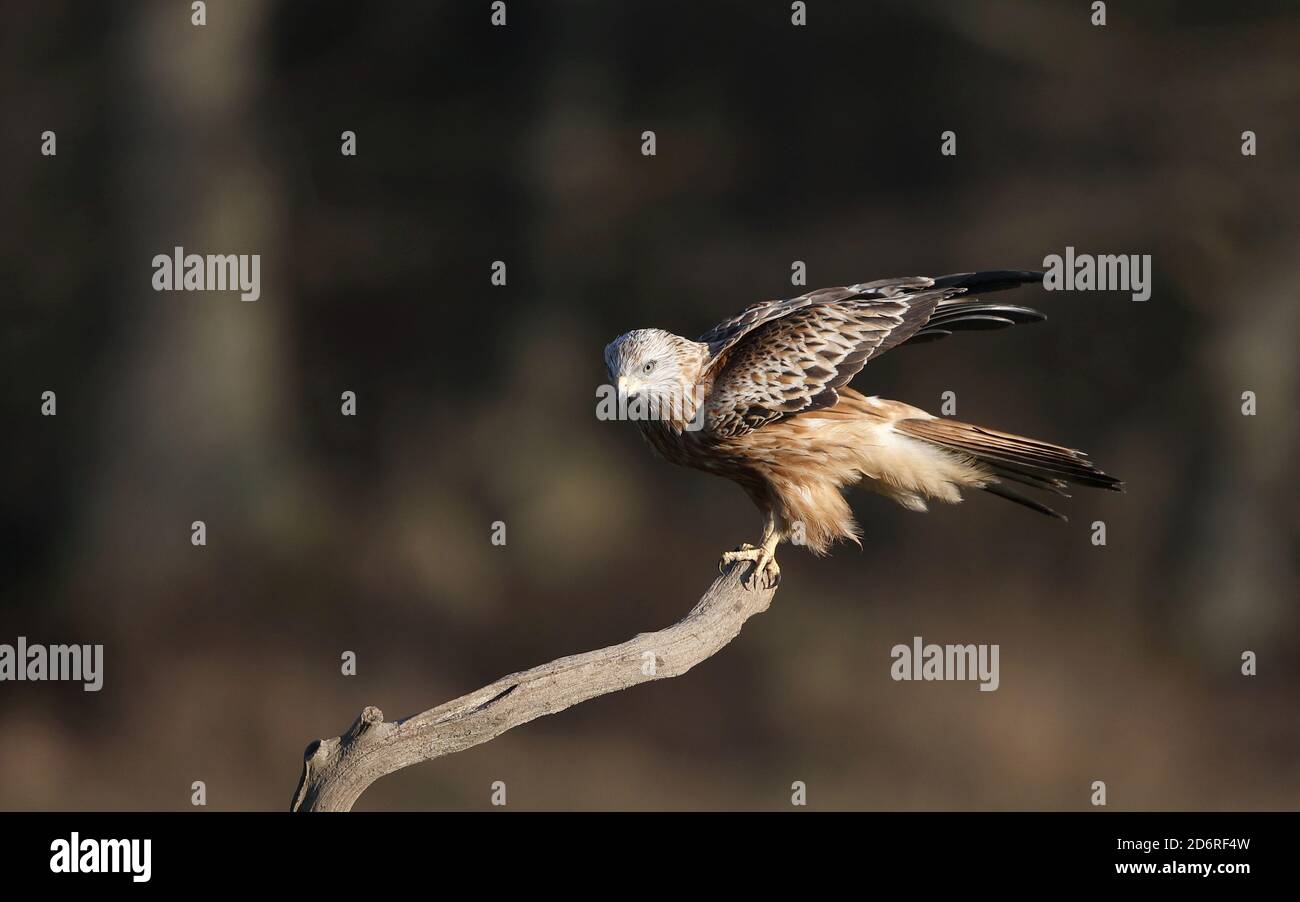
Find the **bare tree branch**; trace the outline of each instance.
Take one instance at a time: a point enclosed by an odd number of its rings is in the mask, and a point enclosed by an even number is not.
[[[339,737],[312,742],[306,749],[302,774],[291,807],[292,811],[347,811],[374,780],[406,767],[457,752],[492,739],[511,728],[595,697],[653,680],[678,676],[719,651],[738,634],[748,618],[769,608],[775,589],[748,591],[740,582],[750,566],[742,563],[719,577],[685,618],[658,632],[643,633],[621,644],[563,658],[503,678],[483,688],[425,712],[394,722],[385,722],[379,708],[367,706],[346,733]]]

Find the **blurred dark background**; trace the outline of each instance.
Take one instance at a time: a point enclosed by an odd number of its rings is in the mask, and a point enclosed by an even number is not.
[[[189,3],[87,4],[7,4],[0,36],[0,282],[4,287],[3,641],[104,643],[106,686],[0,683],[0,808],[187,808],[197,779],[214,808],[287,808],[308,740],[340,733],[367,703],[394,717],[429,708],[516,670],[664,626],[684,615],[713,578],[719,553],[757,535],[758,515],[734,485],[656,461],[631,425],[595,419],[603,344],[626,329],[654,325],[693,336],[753,300],[792,294],[790,263],[806,261],[809,287],[983,268],[1038,268],[1049,252],[1152,253],[1154,295],[1016,293],[1049,323],[894,352],[871,364],[854,385],[934,410],[953,389],[960,418],[1080,447],[1128,485],[1127,495],[1076,492],[1066,526],[986,496],[917,516],[865,492],[852,497],[866,540],[823,561],[786,548],[777,600],[732,645],[685,676],[597,699],[466,752],[380,780],[359,808],[485,809],[492,780],[506,780],[512,809],[785,808],[795,779],[818,809],[1086,809],[1093,779],[1107,781],[1110,808],[1295,808],[1300,805],[1300,620],[1297,616],[1296,399],[1300,295],[1300,12],[1293,3],[1112,2],[1106,27],[1092,27],[1088,2],[814,2],[799,29],[787,3],[508,3],[508,27],[490,27],[488,3],[209,3],[205,28],[191,26]],[[889,680],[889,648],[912,638],[1001,644],[1001,689]],[[194,253],[261,253],[262,297],[151,291],[151,257],[179,245]],[[508,263],[508,286],[489,285],[491,261]],[[58,416],[38,415],[44,390],[58,392]],[[957,132],[958,156],[940,156],[940,132]],[[38,154],[43,130],[57,131],[58,156]],[[359,416],[340,416],[342,391],[357,392]],[[1259,654],[1259,676],[1240,675],[1243,650]],[[357,132],[358,156],[340,155],[341,131]],[[340,675],[342,651],[357,652],[359,675]],[[207,522],[208,546],[190,546],[194,519]],[[1258,133],[1259,156],[1240,154],[1245,129]],[[658,156],[639,154],[645,129],[657,132]],[[508,524],[508,546],[488,542],[494,520]],[[1259,395],[1259,416],[1241,416],[1245,390]],[[1106,521],[1108,545],[1090,544],[1092,521]]]

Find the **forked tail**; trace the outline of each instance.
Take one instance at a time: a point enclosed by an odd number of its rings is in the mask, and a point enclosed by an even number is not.
[[[1066,520],[1065,516],[1049,507],[1008,487],[1007,482],[1017,483],[1069,498],[1065,490],[1072,484],[1117,491],[1123,491],[1123,483],[1101,471],[1080,451],[987,428],[946,419],[909,418],[895,421],[893,430],[972,459],[996,477],[981,488],[986,491],[1047,515]]]

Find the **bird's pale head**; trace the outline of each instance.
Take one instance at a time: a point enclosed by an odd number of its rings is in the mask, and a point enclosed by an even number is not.
[[[666,410],[675,409],[690,419],[697,405],[692,401],[701,364],[707,352],[707,346],[658,329],[641,329],[624,333],[605,347],[604,357],[608,373],[621,396]]]

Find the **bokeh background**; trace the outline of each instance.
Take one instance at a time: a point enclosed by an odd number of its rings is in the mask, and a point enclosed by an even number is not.
[[[107,683],[97,695],[72,684],[0,684],[0,809],[189,809],[191,782],[205,780],[210,808],[287,808],[309,740],[339,734],[367,703],[394,717],[429,708],[513,671],[673,623],[712,581],[719,553],[757,534],[758,516],[734,485],[657,461],[629,425],[595,419],[603,344],[628,328],[655,325],[693,336],[752,300],[792,294],[791,261],[807,262],[810,288],[908,274],[1036,266],[1062,249],[1154,255],[1154,295],[1016,293],[1049,314],[1048,324],[899,350],[871,364],[854,385],[932,409],[953,389],[960,418],[1082,447],[1128,484],[1127,495],[1077,492],[1065,526],[985,495],[919,516],[862,492],[852,498],[867,538],[823,561],[787,548],[776,602],[728,648],[686,675],[591,701],[466,752],[380,780],[359,809],[484,809],[497,779],[515,809],[785,809],[795,779],[821,809],[1083,809],[1101,779],[1113,809],[1300,808],[1300,619],[1297,615],[1297,338],[1300,328],[1300,12],[1292,2],[1111,4],[1106,27],[1091,26],[1088,2],[811,2],[807,27],[791,27],[789,3],[508,3],[508,27],[490,27],[488,3],[210,2],[206,27],[192,27],[187,2],[6,4],[0,38],[0,282],[3,286],[3,641],[104,643]],[[889,648],[911,638],[1001,644],[1001,689],[889,680]],[[151,291],[151,257],[178,244],[193,252],[262,254],[262,297]],[[58,392],[58,417],[39,416],[42,391]],[[508,286],[489,285],[491,261],[508,262]],[[58,157],[38,154],[43,130],[57,131]],[[340,416],[342,391],[357,392],[359,416]],[[189,544],[194,519],[208,523],[208,547]],[[340,155],[341,131],[358,133],[358,156]],[[1259,675],[1240,675],[1243,650],[1259,654]],[[945,129],[958,133],[958,156],[939,155]],[[342,651],[357,652],[359,675],[340,675]],[[658,156],[639,154],[644,129],[657,132]],[[488,542],[494,520],[508,523],[507,547]],[[1258,156],[1240,154],[1245,129],[1258,133]],[[1258,393],[1259,415],[1241,416],[1245,390]],[[1092,521],[1107,523],[1108,545],[1090,544]]]

